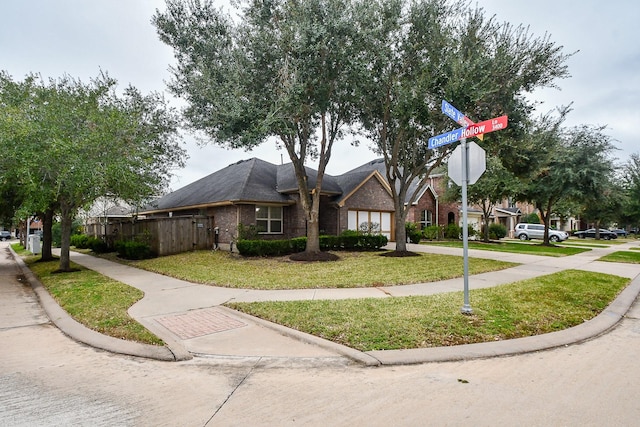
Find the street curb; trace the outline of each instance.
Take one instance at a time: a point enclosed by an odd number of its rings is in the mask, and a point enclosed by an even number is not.
[[[523,354],[576,344],[593,339],[605,333],[617,325],[630,309],[640,293],[640,275],[637,275],[631,282],[618,296],[615,300],[596,317],[579,325],[560,331],[535,336],[492,342],[479,343],[445,347],[439,347],[419,349],[370,351],[365,353],[379,361],[383,365],[403,365],[433,362],[458,361]]]
[[[299,341],[317,346],[336,353],[346,357],[366,366],[378,366],[381,364],[379,360],[372,356],[349,347],[309,334],[278,324],[223,306],[217,306],[217,309],[225,312],[230,315],[238,317],[244,320],[252,322],[275,331],[285,336],[295,339]]]
[[[187,359],[181,351],[176,353],[166,346],[157,346],[123,340],[105,335],[90,329],[75,320],[59,305],[42,284],[35,276],[21,258],[15,252],[12,247],[8,246],[13,257],[36,294],[45,312],[54,325],[66,335],[75,340],[93,347],[115,353],[164,361],[178,361],[192,359],[191,354]]]

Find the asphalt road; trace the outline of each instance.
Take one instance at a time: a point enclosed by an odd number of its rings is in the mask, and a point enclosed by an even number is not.
[[[635,426],[640,418],[640,364],[640,308],[636,304],[621,323],[608,333],[588,342],[548,351],[501,358],[404,366],[367,368],[342,360],[255,358],[197,358],[184,362],[163,362],[111,354],[72,341],[49,323],[30,288],[17,279],[19,272],[3,246],[0,253],[0,426],[325,426],[423,426],[427,425],[526,426],[600,426],[604,425]]]

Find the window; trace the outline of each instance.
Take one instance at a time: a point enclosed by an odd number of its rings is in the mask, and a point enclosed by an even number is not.
[[[433,218],[432,211],[428,210],[422,210],[421,213],[420,222],[422,230],[423,229],[432,225],[433,225]]]
[[[281,234],[283,231],[283,210],[282,206],[256,206],[256,228],[259,233],[268,234]]]

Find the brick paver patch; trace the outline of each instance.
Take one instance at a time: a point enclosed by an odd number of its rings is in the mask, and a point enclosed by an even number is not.
[[[161,325],[176,335],[181,339],[189,339],[242,327],[247,325],[247,324],[224,314],[213,308],[198,310],[191,311],[187,313],[163,317],[155,319]]]

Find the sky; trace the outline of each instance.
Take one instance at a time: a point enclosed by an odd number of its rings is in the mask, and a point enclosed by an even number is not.
[[[86,82],[104,71],[117,80],[121,89],[131,84],[144,92],[162,92],[176,106],[181,104],[166,89],[166,82],[170,80],[169,66],[175,63],[172,49],[161,42],[150,19],[157,9],[165,10],[165,0],[0,0],[0,69],[6,71],[16,80],[22,80],[28,73],[39,73],[46,79],[59,77],[66,74]],[[613,138],[617,149],[614,155],[623,163],[631,154],[640,152],[640,146],[635,130],[640,124],[640,42],[636,32],[637,19],[640,15],[640,3],[636,0],[583,0],[579,2],[563,0],[477,0],[476,4],[500,22],[528,26],[532,35],[538,37],[548,34],[551,41],[562,47],[565,54],[576,52],[567,62],[571,78],[555,81],[560,88],[535,91],[529,98],[541,102],[539,113],[551,111],[557,107],[572,104],[572,110],[565,123],[568,127],[587,124],[607,127],[605,133]],[[201,145],[188,133],[183,136],[189,157],[185,168],[176,170],[170,186],[174,190],[240,160],[255,157],[277,164],[289,161],[287,153],[268,142],[250,152],[224,149],[213,144]],[[331,175],[339,175],[377,157],[365,143],[353,148],[348,139],[336,143],[327,171]],[[229,3],[224,0],[217,0],[221,6]],[[490,118],[471,118],[477,121]]]

